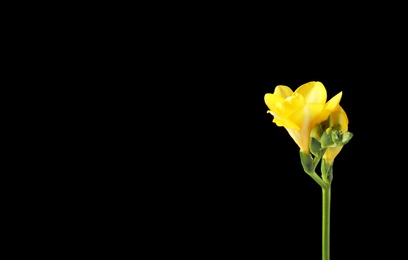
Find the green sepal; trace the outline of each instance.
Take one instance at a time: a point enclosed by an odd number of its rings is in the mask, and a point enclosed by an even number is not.
[[[311,137],[310,140],[310,152],[315,156],[320,156],[322,147],[321,146],[320,142],[316,139],[313,137]]]
[[[322,178],[326,183],[331,184],[331,183],[333,179],[333,169],[332,165],[331,165],[324,159],[322,159],[321,162],[321,170]]]
[[[317,157],[321,157],[324,153],[325,149],[321,146],[320,140],[323,133],[324,132],[321,124],[316,124],[312,129],[310,136],[310,151],[313,155]]]
[[[300,155],[301,163],[305,172],[309,174],[312,174],[314,171],[314,166],[313,159],[311,154],[307,154],[301,151],[300,150]]]
[[[332,130],[331,128],[327,128],[323,133],[320,140],[321,144],[322,147],[327,148],[325,147],[330,147],[334,146],[334,143],[332,139]]]

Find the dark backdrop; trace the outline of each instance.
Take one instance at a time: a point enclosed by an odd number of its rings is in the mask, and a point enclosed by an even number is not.
[[[58,249],[60,254],[75,253],[77,248],[87,248],[90,254],[112,252],[116,260],[121,253],[139,254],[143,251],[153,258],[202,259],[319,259],[321,254],[321,188],[304,173],[299,161],[299,149],[284,129],[273,124],[263,99],[265,93],[272,92],[276,85],[285,84],[293,89],[310,81],[321,81],[326,87],[329,98],[343,90],[342,104],[350,119],[349,129],[355,135],[336,158],[332,188],[331,260],[400,259],[405,255],[406,189],[406,40],[397,26],[404,15],[396,15],[394,10],[377,12],[346,6],[347,10],[337,12],[338,6],[321,12],[321,7],[302,12],[297,3],[289,8],[260,7],[249,13],[246,5],[229,4],[222,8],[217,4],[195,6],[171,4],[172,8],[155,3],[151,9],[120,7],[116,10],[98,11],[95,6],[88,10],[78,7],[59,23],[52,17],[45,16],[46,27],[30,18],[29,34],[14,30],[23,37],[17,51],[11,51],[14,61],[6,66],[13,71],[13,87],[22,79],[28,81],[14,89],[26,95],[34,105],[21,106],[31,119],[17,116],[28,145],[14,146],[30,155],[15,166],[28,165],[27,175],[12,174],[25,177],[29,193],[14,189],[9,193],[25,197],[14,205],[20,209],[18,226],[28,232],[14,232],[19,238],[41,242],[48,253]],[[85,13],[84,23],[77,14],[78,9]],[[54,8],[51,13],[59,15],[62,9]],[[33,253],[19,244],[21,251]],[[36,231],[25,230],[23,223]],[[20,102],[14,102],[12,107],[20,107]],[[23,204],[28,199],[31,209]],[[30,71],[20,71],[20,65]],[[43,235],[47,240],[36,239]]]

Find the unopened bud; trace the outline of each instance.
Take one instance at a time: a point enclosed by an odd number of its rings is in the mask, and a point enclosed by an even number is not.
[[[332,182],[333,178],[333,169],[332,165],[331,165],[324,159],[322,159],[321,164],[321,170],[322,178],[326,183],[330,184]]]
[[[313,128],[310,135],[310,151],[314,156],[318,156],[321,157],[322,155],[322,149],[320,142],[321,136],[323,132],[322,126],[320,124],[316,124]]]
[[[337,130],[332,130],[331,134],[331,138],[334,144],[338,144],[341,140],[341,136],[340,138],[341,132]]]
[[[309,174],[312,174],[314,172],[313,159],[311,155],[312,154],[307,154],[301,151],[300,150],[300,155],[301,163],[305,172]]]
[[[353,133],[346,131],[348,132],[345,132],[342,136],[341,142],[343,146],[344,145],[350,141],[353,136]]]
[[[332,132],[332,130],[331,128],[327,128],[322,135],[321,138],[320,142],[322,147],[331,147],[335,144],[334,143],[331,136]]]

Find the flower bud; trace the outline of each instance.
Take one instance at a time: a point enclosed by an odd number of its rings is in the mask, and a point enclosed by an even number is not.
[[[320,142],[321,136],[323,132],[322,126],[320,124],[316,124],[313,128],[310,135],[310,152],[315,156],[321,157],[324,153],[325,152],[321,150],[323,149]]]
[[[353,133],[351,132],[347,132],[349,131],[345,132],[342,136],[342,140],[341,141],[342,145],[344,145],[348,143],[351,139],[353,137]]]
[[[321,170],[322,178],[326,183],[330,184],[332,182],[333,178],[333,171],[332,164],[331,164],[324,159],[322,159],[321,164]]]
[[[312,154],[309,154],[305,153],[300,150],[300,155],[301,163],[305,172],[309,174],[312,174],[314,171],[313,159],[311,155]]]
[[[322,147],[326,148],[327,147],[331,147],[335,144],[334,143],[332,139],[332,128],[328,127],[323,133],[321,137],[321,143]]]
[[[341,132],[338,130],[332,130],[331,133],[331,138],[333,142],[333,143],[337,145],[341,140]]]

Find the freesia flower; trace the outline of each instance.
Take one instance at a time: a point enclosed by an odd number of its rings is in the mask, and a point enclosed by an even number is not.
[[[273,115],[273,121],[277,126],[285,128],[299,147],[300,160],[304,171],[321,186],[322,192],[322,260],[330,260],[330,218],[331,196],[331,185],[333,178],[333,163],[335,158],[342,149],[344,145],[348,143],[354,134],[348,131],[348,119],[347,115],[339,103],[342,97],[342,91],[326,102],[328,95],[323,84],[317,81],[313,81],[302,85],[294,91],[288,87],[283,85],[276,86],[274,92],[265,94],[264,99],[266,104],[269,109],[267,112]],[[320,177],[316,172],[316,168],[320,161],[321,167],[321,172]]]
[[[269,93],[265,94],[264,99],[266,104],[269,109],[267,112],[273,115],[273,121],[278,126],[285,128],[303,153],[309,154],[310,138],[310,133],[314,125],[326,121],[330,114],[334,113],[338,120],[345,120],[342,112],[337,113],[342,94],[341,91],[327,102],[327,92],[323,84],[317,81],[313,81],[303,84],[294,91],[287,86],[281,85],[276,86],[273,94]],[[327,155],[328,160],[337,155],[337,149],[332,149]]]

